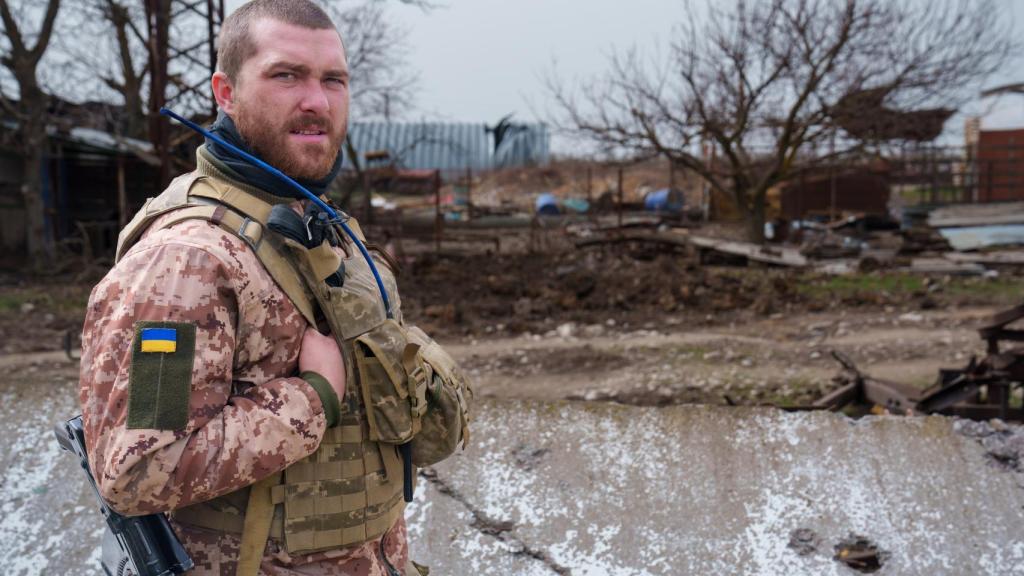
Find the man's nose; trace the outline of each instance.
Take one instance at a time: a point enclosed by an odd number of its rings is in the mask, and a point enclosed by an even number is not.
[[[305,112],[314,112],[320,114],[327,114],[330,109],[330,102],[326,91],[321,82],[311,79],[306,85],[300,105],[301,110]]]

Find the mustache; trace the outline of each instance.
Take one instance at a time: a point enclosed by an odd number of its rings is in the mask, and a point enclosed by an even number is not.
[[[289,131],[309,131],[313,130],[330,133],[333,127],[332,122],[328,119],[303,119],[289,123],[288,128]]]

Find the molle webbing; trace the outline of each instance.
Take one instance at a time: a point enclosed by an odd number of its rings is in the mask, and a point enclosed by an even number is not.
[[[404,510],[401,491],[395,489],[393,478],[401,476],[401,466],[393,447],[364,440],[366,434],[359,425],[344,424],[327,431],[318,451],[306,459],[292,465],[285,470],[285,483],[271,487],[271,503],[285,506],[276,510],[270,529],[270,537],[284,541],[288,550],[297,551],[338,548],[363,542],[380,536],[398,520]],[[171,516],[175,521],[214,530],[239,534],[243,532],[245,510],[221,503],[226,497],[172,511]],[[242,495],[241,491],[228,496]]]
[[[360,335],[382,323],[374,280],[356,253],[346,267],[346,286],[327,295],[327,286],[309,287],[293,261],[287,241],[265,231],[266,220],[273,204],[211,174],[193,173],[176,179],[162,195],[149,201],[119,237],[118,258],[122,257],[159,216],[162,229],[193,218],[208,221],[239,237],[251,247],[264,268],[312,326],[317,326],[315,312],[318,306],[334,330],[347,362],[346,373],[352,385],[342,404],[340,425],[327,430],[317,452],[283,470],[283,483],[270,487],[270,499],[275,508],[269,536],[283,541],[290,554],[301,554],[364,543],[382,535],[402,516],[405,504],[402,498],[402,463],[395,446],[370,441],[369,427],[351,359],[353,343],[347,334]],[[251,491],[249,487],[221,497],[170,512],[174,521],[229,533],[242,533],[246,508]],[[337,263],[335,259],[319,258],[326,264],[312,267],[316,276]],[[363,235],[354,219],[348,222],[359,238]],[[394,289],[394,279],[388,275],[385,281]],[[373,313],[352,315],[363,310]]]
[[[381,535],[399,518],[404,508],[400,490],[395,490],[396,476],[400,485],[401,466],[393,447],[368,441],[363,426],[343,424],[327,431],[318,451],[308,458],[285,469],[285,483],[274,488],[272,495],[274,502],[284,502],[284,540],[288,550],[319,550],[346,546],[372,539]]]

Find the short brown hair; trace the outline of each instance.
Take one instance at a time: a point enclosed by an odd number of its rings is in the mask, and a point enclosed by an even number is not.
[[[253,24],[264,17],[308,29],[337,29],[330,17],[320,6],[310,0],[252,0],[235,10],[224,20],[218,37],[217,68],[228,76],[231,81],[235,79],[244,62],[256,52],[256,44],[249,32]]]

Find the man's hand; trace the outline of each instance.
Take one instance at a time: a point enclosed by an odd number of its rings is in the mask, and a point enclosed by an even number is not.
[[[308,326],[303,335],[298,361],[300,372],[311,371],[318,373],[326,379],[337,394],[340,402],[344,397],[346,382],[345,370],[340,349],[333,337],[320,334],[317,330]]]

